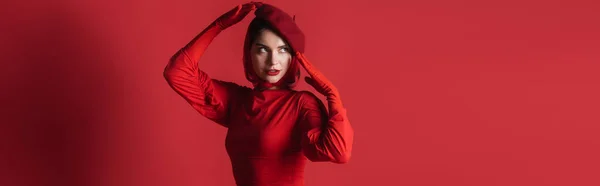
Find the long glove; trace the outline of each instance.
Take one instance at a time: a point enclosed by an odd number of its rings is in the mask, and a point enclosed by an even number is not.
[[[315,128],[308,132],[303,143],[306,148],[305,153],[310,160],[317,161],[332,161],[338,163],[344,163],[349,161],[351,155],[353,143],[354,131],[350,124],[346,114],[346,110],[343,106],[338,90],[325,76],[314,67],[302,53],[296,51],[296,56],[299,62],[311,77],[305,77],[305,81],[312,86],[320,93],[326,96],[328,104],[328,118],[324,120],[323,126]]]
[[[335,116],[339,116],[338,112],[345,111],[341,100],[340,95],[336,87],[320,72],[306,59],[305,55],[299,52],[295,52],[299,62],[302,66],[307,72],[311,77],[305,77],[305,81],[314,88],[320,93],[326,96],[328,102],[329,110],[329,116],[331,117]]]
[[[239,23],[247,15],[252,11],[256,9],[261,6],[263,4],[259,2],[255,2],[251,1],[251,2],[243,4],[241,4],[219,17],[215,22],[221,29],[222,30],[224,30],[235,24]]]
[[[184,50],[186,50],[190,56],[192,60],[197,62],[200,58],[208,46],[217,35],[222,31],[238,23],[242,20],[252,11],[256,9],[262,5],[262,3],[254,2],[247,3],[238,5],[229,11],[221,15],[217,19],[185,46]]]
[[[198,63],[201,57],[209,45],[218,34],[225,29],[239,22],[253,10],[255,10],[260,3],[251,2],[239,5],[219,17],[212,23],[175,54],[174,54],[165,68],[163,74],[169,85],[197,111],[209,119],[217,123],[227,127],[229,116],[227,115],[229,106],[228,102],[233,99],[240,96],[235,95],[238,87],[236,84],[212,79],[204,72],[198,68]]]

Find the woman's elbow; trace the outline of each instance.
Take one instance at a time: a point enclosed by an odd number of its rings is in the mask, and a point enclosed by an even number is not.
[[[347,152],[348,153],[343,153],[338,155],[333,158],[332,162],[335,163],[340,164],[344,164],[349,162],[351,158],[351,153]]]
[[[351,157],[350,153],[343,153],[335,155],[329,154],[329,156],[325,155],[310,155],[306,156],[310,161],[315,162],[330,162],[338,164],[344,164],[349,162],[351,158],[349,157]]]
[[[163,76],[167,81],[171,79],[172,77],[171,73],[170,72],[169,68],[165,68],[163,71]]]
[[[183,62],[177,61],[181,59],[181,50],[179,51],[169,59],[167,64],[164,68],[163,71],[163,77],[168,81],[173,79],[177,74],[178,67],[175,65]]]
[[[172,83],[170,82],[178,76],[177,71],[176,69],[172,68],[172,66],[168,65],[164,68],[163,73],[163,78],[168,81],[166,82]]]

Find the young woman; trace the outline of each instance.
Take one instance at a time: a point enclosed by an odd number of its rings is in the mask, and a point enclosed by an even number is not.
[[[310,63],[303,54],[304,48],[304,35],[289,15],[272,5],[254,2],[250,2],[236,7],[218,18],[172,57],[164,71],[164,75],[169,85],[196,110],[205,117],[227,128],[226,149],[231,161],[235,182],[240,186],[260,186],[273,185],[300,186],[304,184],[303,174],[306,161],[344,163],[349,161],[353,142],[353,129],[350,124],[336,88],[317,70]],[[212,79],[204,72],[198,68],[198,62],[211,41],[222,31],[239,22],[254,9],[256,17],[251,22],[246,35],[243,60],[246,78],[255,86],[250,88],[230,82]],[[300,66],[304,68],[310,76],[304,79],[327,98],[328,108],[310,91],[298,91],[293,89],[300,76]]]

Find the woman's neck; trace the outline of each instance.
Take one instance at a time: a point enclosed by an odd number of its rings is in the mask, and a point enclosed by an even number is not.
[[[256,89],[261,91],[268,90],[282,90],[287,89],[289,88],[278,86],[271,86],[269,87],[257,87]]]

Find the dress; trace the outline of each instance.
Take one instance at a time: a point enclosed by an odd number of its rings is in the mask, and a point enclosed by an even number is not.
[[[234,178],[238,186],[268,186],[272,185],[293,186],[303,186],[304,167],[308,161],[321,162],[325,161],[337,163],[344,163],[349,162],[354,133],[346,116],[345,109],[339,109],[333,114],[329,112],[323,103],[312,92],[289,89],[263,90],[256,88],[250,88],[233,83],[210,78],[205,72],[199,69],[198,62],[206,49],[211,42],[223,29],[213,22],[187,45],[179,50],[170,60],[164,71],[164,76],[171,88],[189,103],[194,109],[207,118],[228,129],[225,141],[227,153],[230,157]]]

